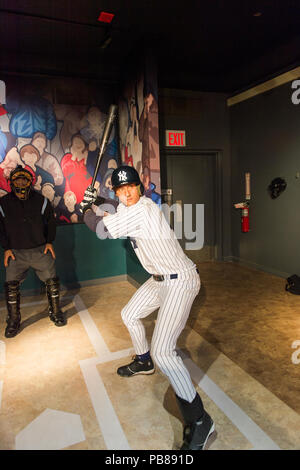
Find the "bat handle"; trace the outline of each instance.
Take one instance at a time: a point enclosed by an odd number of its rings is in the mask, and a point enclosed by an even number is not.
[[[94,189],[95,184],[97,175],[96,173],[93,177],[93,179],[90,185],[91,189]]]

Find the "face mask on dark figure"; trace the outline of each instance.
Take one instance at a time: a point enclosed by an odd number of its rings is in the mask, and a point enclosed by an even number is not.
[[[27,200],[31,189],[33,178],[30,172],[19,165],[10,175],[11,186],[12,190],[17,197],[21,200]]]

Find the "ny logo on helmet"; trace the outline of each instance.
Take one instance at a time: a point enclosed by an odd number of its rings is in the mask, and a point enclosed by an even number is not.
[[[118,173],[119,181],[127,181],[127,175],[125,171],[121,171]]]

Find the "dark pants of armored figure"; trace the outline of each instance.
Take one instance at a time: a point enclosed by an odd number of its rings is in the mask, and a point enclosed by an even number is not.
[[[33,249],[19,250],[14,250],[15,260],[10,260],[9,264],[6,270],[5,295],[8,313],[7,318],[7,326],[5,332],[5,337],[10,338],[16,336],[20,329],[21,318],[20,307],[20,284],[26,278],[29,268],[33,269],[40,280],[45,283],[48,302],[48,311],[50,319],[57,326],[63,326],[67,323],[64,315],[60,308],[60,284],[59,279],[56,275],[55,262],[50,253],[44,254],[44,245]]]

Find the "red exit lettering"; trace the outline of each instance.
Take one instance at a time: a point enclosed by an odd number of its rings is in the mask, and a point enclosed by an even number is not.
[[[184,146],[184,132],[169,132],[169,140],[168,142],[169,146]]]

